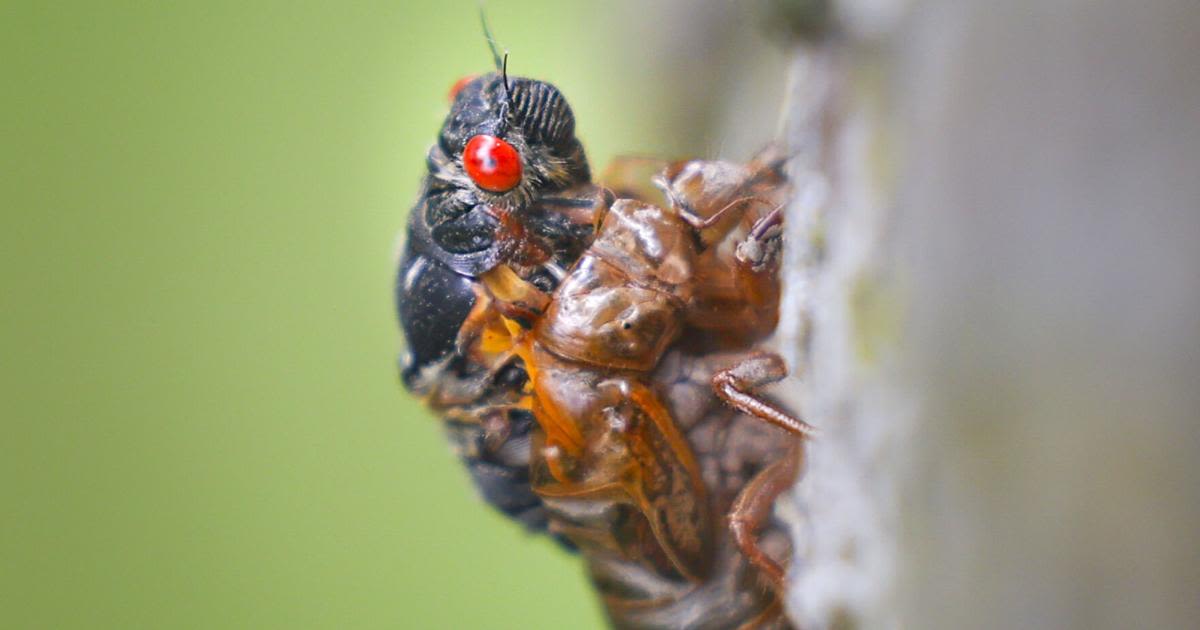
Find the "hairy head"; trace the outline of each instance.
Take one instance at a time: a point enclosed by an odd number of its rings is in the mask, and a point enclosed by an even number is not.
[[[502,73],[494,72],[473,79],[458,89],[435,148],[442,156],[436,176],[460,187],[479,201],[510,209],[519,209],[543,192],[557,190],[589,179],[590,175],[582,147],[575,135],[574,115],[560,91],[549,83],[521,77],[505,77]]]

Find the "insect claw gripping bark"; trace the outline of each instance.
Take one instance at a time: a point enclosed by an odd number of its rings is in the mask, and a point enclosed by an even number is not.
[[[763,272],[778,265],[781,247],[782,233],[782,205],[774,209],[770,214],[756,222],[745,239],[737,244],[735,252],[736,258],[741,262],[748,265],[754,272]]]
[[[637,628],[788,628],[777,587],[786,576],[780,562],[790,543],[771,517],[772,504],[800,471],[803,441],[816,430],[755,391],[787,375],[781,358],[755,349],[778,321],[778,252],[785,185],[778,151],[768,150],[747,165],[707,161],[617,160],[606,182],[594,183],[566,101],[553,85],[509,75],[488,33],[499,70],[455,85],[450,113],[427,157],[428,172],[410,219],[395,289],[398,313],[409,347],[402,369],[403,383],[444,419],[448,435],[485,500],[534,531],[548,533],[583,554],[614,626]]]

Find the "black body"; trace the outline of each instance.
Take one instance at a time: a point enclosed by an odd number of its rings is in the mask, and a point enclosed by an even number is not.
[[[558,284],[552,267],[567,269],[590,244],[593,226],[570,221],[567,210],[590,207],[599,191],[590,184],[590,172],[582,146],[574,134],[574,116],[558,89],[547,83],[493,73],[475,79],[460,91],[426,161],[428,170],[420,196],[409,217],[406,240],[395,283],[396,308],[408,347],[400,371],[405,386],[447,419],[448,436],[485,501],[536,532],[546,529],[545,510],[529,484],[529,434],[534,420],[526,411],[509,411],[503,440],[490,439],[480,422],[463,420],[503,406],[518,398],[527,377],[519,363],[506,366],[476,365],[460,345],[459,331],[475,304],[477,276],[502,263],[511,263],[528,280],[549,293]],[[461,154],[469,138],[481,134],[493,135],[513,145],[522,157],[523,181],[511,191],[495,193],[478,188],[463,170]],[[522,267],[505,246],[506,228],[496,216],[501,213],[518,220],[523,233],[549,255],[548,266]]]

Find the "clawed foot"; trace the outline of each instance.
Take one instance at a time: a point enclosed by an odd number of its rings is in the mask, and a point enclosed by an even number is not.
[[[748,265],[754,272],[761,272],[778,266],[781,254],[783,210],[782,206],[776,208],[755,222],[746,238],[737,245],[735,255],[738,261]]]

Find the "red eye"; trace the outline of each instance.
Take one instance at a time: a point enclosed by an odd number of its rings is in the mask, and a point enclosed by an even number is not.
[[[503,140],[491,135],[477,135],[470,138],[463,152],[463,162],[466,172],[480,188],[496,193],[508,191],[520,183],[522,175],[522,167],[519,154],[513,146]]]
[[[475,79],[479,75],[466,75],[459,79],[453,84],[448,93],[448,99],[452,104],[459,93],[465,86]]]

